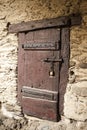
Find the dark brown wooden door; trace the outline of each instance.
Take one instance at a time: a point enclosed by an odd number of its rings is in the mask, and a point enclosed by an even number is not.
[[[8,29],[9,33],[18,33],[19,44],[18,57],[18,100],[21,104],[24,113],[45,119],[47,119],[57,121],[58,117],[62,115],[63,115],[64,99],[64,95],[65,93],[68,80],[69,61],[70,53],[70,27],[74,25],[80,25],[82,20],[81,16],[77,14],[78,15],[73,15],[60,17],[51,19],[38,20],[34,21],[24,22],[12,25],[8,24]],[[60,59],[62,56],[62,60]],[[59,29],[56,28],[58,27]]]
[[[19,85],[18,92],[19,90],[18,96],[19,94],[19,100],[21,101],[22,109],[23,107],[23,112],[29,115],[32,115],[43,119],[47,119],[57,121],[58,119],[58,95],[59,75],[59,65],[62,60],[61,58],[60,60],[60,29],[56,28],[51,28],[49,29],[45,29],[27,32],[28,33],[20,33],[19,36],[19,63],[18,67],[19,71],[18,77],[19,81]]]

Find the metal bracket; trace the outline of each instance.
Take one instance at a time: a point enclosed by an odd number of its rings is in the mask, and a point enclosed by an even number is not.
[[[59,43],[57,42],[53,43],[30,43],[22,44],[22,48],[25,50],[59,50]]]

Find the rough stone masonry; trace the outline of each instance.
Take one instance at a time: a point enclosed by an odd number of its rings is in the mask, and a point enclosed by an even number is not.
[[[20,112],[21,110],[19,106],[17,104],[17,64],[18,58],[17,60],[18,46],[18,41],[17,34],[9,34],[7,28],[8,24],[19,23],[25,21],[38,20],[48,18],[52,18],[62,16],[67,16],[71,14],[73,14],[80,13],[82,17],[82,24],[79,26],[72,27],[70,31],[70,44],[71,50],[70,63],[69,76],[69,80],[65,96],[64,111],[64,116],[69,119],[75,120],[82,123],[78,124],[78,128],[83,122],[86,126],[87,114],[87,0],[0,0],[0,101],[4,104],[6,108],[11,111]]]

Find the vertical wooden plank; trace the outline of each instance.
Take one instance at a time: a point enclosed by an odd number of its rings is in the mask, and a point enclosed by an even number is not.
[[[24,49],[22,49],[22,44],[26,43],[25,42],[25,33],[19,33],[18,35],[19,39],[19,43],[18,54],[18,100],[21,104],[21,97],[22,99],[21,94],[21,89],[24,84],[25,86],[24,81]]]
[[[60,76],[59,91],[59,112],[61,116],[63,114],[64,102],[64,95],[66,91],[66,87],[68,82],[68,74],[69,66],[70,52],[70,29],[68,28],[62,28],[61,31],[61,56],[63,59],[63,61],[61,65],[60,66]]]

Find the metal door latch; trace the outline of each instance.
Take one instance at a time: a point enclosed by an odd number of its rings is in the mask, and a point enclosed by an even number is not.
[[[55,76],[54,65],[55,62],[62,62],[64,60],[62,58],[58,59],[52,58],[47,58],[43,60],[44,62],[49,63],[50,63],[51,66],[50,67],[49,75],[50,77],[54,77]]]

